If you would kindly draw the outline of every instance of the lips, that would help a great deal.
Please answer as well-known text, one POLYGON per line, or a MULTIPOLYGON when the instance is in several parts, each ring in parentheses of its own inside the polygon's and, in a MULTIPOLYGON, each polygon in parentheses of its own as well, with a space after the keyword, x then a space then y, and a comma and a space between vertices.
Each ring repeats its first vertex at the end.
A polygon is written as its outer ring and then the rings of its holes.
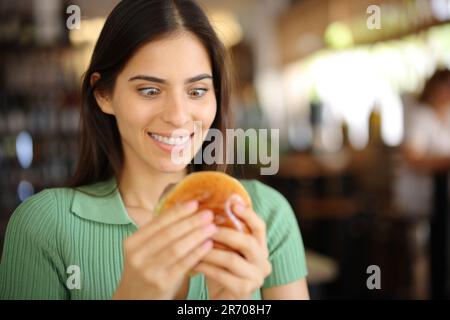
POLYGON ((146 132, 151 139, 159 148, 165 152, 170 153, 174 151, 180 152, 188 146, 191 141, 191 139, 194 135, 194 133, 177 135, 175 133, 171 134, 170 133, 166 134, 164 133, 160 134, 151 132, 146 132))
POLYGON ((190 138, 193 135, 176 136, 176 137, 160 135, 155 133, 152 133, 148 132, 148 135, 153 139, 159 142, 174 146, 181 145, 185 144, 190 138))

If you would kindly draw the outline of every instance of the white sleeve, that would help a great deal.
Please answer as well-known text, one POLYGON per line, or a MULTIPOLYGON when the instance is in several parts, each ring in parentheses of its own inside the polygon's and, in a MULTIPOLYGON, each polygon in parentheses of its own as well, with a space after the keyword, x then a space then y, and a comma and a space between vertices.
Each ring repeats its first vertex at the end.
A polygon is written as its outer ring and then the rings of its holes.
POLYGON ((407 145, 415 150, 415 152, 421 153, 425 153, 429 150, 430 137, 431 129, 433 131, 432 124, 430 128, 430 120, 426 112, 416 112, 411 118, 409 122, 406 127, 406 137, 405 141, 406 145, 407 145))

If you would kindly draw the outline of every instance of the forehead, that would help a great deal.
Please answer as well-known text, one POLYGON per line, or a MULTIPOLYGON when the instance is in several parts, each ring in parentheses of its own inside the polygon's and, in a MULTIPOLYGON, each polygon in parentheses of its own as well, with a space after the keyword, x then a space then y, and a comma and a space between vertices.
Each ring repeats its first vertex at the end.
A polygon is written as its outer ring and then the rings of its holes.
POLYGON ((200 40, 194 34, 187 32, 183 32, 170 35, 147 43, 137 50, 127 63, 123 72, 128 74, 135 73, 150 73, 154 75, 169 77, 189 77, 201 73, 211 73, 211 65, 210 58, 207 51, 200 40))

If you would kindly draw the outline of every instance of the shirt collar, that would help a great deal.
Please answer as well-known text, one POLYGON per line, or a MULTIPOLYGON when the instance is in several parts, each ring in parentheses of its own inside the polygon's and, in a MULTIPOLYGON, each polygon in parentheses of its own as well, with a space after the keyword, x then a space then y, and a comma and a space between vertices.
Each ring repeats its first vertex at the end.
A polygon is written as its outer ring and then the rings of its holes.
POLYGON ((80 217, 89 220, 103 223, 121 225, 134 223, 129 216, 126 210, 118 188, 117 187, 116 179, 114 177, 107 180, 93 184, 76 188, 75 190, 71 207, 71 212, 80 217))

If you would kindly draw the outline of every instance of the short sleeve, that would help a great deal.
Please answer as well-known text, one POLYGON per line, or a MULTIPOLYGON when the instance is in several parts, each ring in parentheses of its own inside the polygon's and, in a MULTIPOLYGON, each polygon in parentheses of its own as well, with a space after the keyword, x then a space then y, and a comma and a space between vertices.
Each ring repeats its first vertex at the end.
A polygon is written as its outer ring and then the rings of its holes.
POLYGON ((63 299, 67 298, 65 283, 63 279, 65 275, 62 260, 58 258, 56 247, 56 201, 51 190, 45 190, 24 201, 13 213, 7 227, 0 269, 0 299, 63 299))
POLYGON ((284 196, 274 189, 256 180, 243 182, 244 186, 249 192, 252 198, 254 210, 261 216, 266 223, 269 254, 269 258, 272 265, 272 273, 265 280, 262 288, 267 288, 287 284, 306 277, 307 271, 304 246, 297 220, 292 208, 284 196))

